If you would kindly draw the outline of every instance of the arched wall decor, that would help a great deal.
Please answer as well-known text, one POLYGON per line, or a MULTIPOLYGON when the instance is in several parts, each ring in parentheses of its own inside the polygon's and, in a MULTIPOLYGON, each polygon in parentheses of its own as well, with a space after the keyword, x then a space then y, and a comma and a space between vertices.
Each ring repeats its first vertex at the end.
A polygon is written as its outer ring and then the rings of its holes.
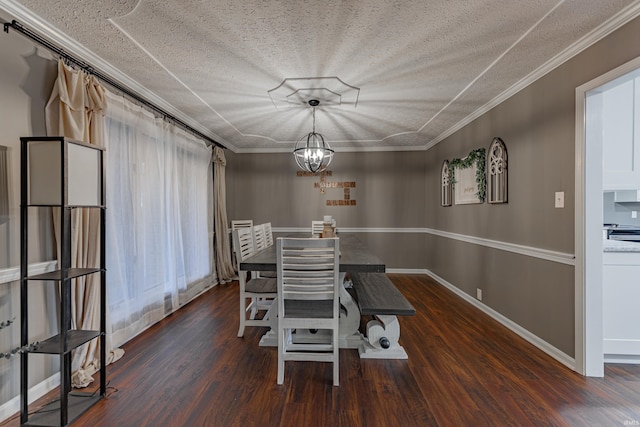
POLYGON ((488 151, 487 168, 487 202, 491 204, 503 203, 507 203, 508 199, 508 183, 507 152, 506 146, 501 138, 495 137, 492 142, 488 151))
POLYGON ((452 185, 450 177, 449 164, 449 160, 444 160, 441 171, 441 205, 446 207, 452 205, 452 185))

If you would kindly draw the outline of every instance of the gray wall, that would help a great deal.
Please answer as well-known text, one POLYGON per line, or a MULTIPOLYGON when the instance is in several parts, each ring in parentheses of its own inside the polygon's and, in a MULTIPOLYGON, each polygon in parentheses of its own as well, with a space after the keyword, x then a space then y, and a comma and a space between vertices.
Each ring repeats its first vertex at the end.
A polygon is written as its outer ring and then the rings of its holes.
MULTIPOLYGON (((298 170, 291 153, 269 154, 235 154, 227 151, 227 200, 229 220, 238 219, 253 219, 254 223, 271 222, 273 227, 310 227, 312 219, 321 219, 325 215, 331 215, 336 219, 338 228, 419 228, 424 226, 425 206, 425 152, 393 152, 337 153, 329 168, 333 175, 326 178, 327 182, 356 182, 356 187, 351 189, 351 199, 355 199, 356 206, 326 206, 326 200, 344 199, 343 188, 329 188, 324 195, 313 185, 320 180, 315 177, 300 177, 296 175, 298 170)), ((388 265, 397 268, 419 268, 423 261, 425 248, 422 234, 392 233, 364 233, 359 237, 388 265)))
MULTIPOLYGON (((20 136, 45 135, 44 109, 53 85, 56 74, 56 64, 47 52, 36 48, 20 35, 12 32, 0 34, 0 113, 1 145, 8 147, 9 220, 0 224, 0 272, 14 271, 20 266, 20 136)), ((56 312, 46 302, 55 300, 55 288, 36 281, 30 284, 30 342, 47 338, 57 332, 56 312)), ((0 330, 0 352, 7 352, 20 345, 20 316, 19 281, 0 284, 0 321, 15 319, 15 323, 7 328, 0 330)), ((29 259, 30 263, 51 260, 55 258, 50 224, 51 212, 47 210, 30 211, 30 254, 29 259)), ((19 375, 20 369, 19 356, 11 359, 0 359, 0 406, 19 395, 19 375)), ((36 363, 30 365, 30 385, 37 384, 57 372, 59 365, 52 356, 31 356, 36 363)))
MULTIPOLYGON (((575 88, 640 55, 640 47, 636 42, 640 34, 640 20, 636 19, 504 102, 427 152, 427 182, 435 183, 444 158, 460 157, 477 146, 488 146, 493 136, 499 136, 506 142, 509 156, 509 203, 505 205, 457 206, 443 208, 429 202, 426 217, 428 227, 570 254, 574 254, 575 122, 575 88), (565 191, 565 209, 554 209, 554 195, 556 191, 565 191)), ((425 266, 472 296, 478 287, 483 288, 483 302, 567 354, 574 357, 574 267, 484 248, 471 248, 464 244, 435 239, 442 249, 425 266)), ((432 183, 427 192, 435 201, 437 188, 432 183)))
MULTIPOLYGON (((433 229, 574 255, 575 145, 575 88, 640 55, 640 20, 636 19, 597 43, 425 152, 371 153, 337 153, 331 168, 335 179, 356 181, 357 207, 324 207, 322 196, 307 183, 312 178, 295 178, 295 162, 290 154, 229 154, 229 219, 253 219, 257 222, 271 221, 275 227, 302 227, 325 213, 337 218, 338 226, 374 228, 416 228, 433 229), (496 135, 506 142, 509 159, 509 203, 500 205, 477 204, 440 207, 440 170, 444 160, 464 156, 474 148, 487 147, 496 135), (565 209, 554 208, 554 193, 565 192, 565 209)), ((418 230, 411 233, 361 233, 362 237, 386 263, 388 268, 429 270, 473 297, 477 288, 483 288, 483 302, 490 307, 570 356, 575 353, 574 296, 574 266, 432 235, 418 230)))

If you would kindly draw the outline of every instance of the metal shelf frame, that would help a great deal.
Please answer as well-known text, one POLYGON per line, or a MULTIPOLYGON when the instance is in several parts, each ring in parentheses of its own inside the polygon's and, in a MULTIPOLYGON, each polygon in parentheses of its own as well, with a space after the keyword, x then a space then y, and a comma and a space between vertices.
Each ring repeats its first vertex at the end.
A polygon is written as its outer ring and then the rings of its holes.
POLYGON ((38 343, 32 350, 21 353, 20 393, 20 425, 57 426, 66 426, 106 395, 106 314, 105 197, 104 178, 105 174, 104 149, 81 142, 62 137, 21 137, 21 288, 20 292, 21 306, 21 346, 27 346, 29 342, 29 281, 44 281, 59 286, 60 298, 59 311, 60 329, 58 334, 38 343), (52 272, 28 276, 29 245, 29 229, 28 225, 29 209, 42 207, 60 208, 60 252, 58 256, 59 268, 52 272), (60 204, 35 203, 30 205, 30 174, 35 172, 30 169, 30 144, 37 143, 59 144, 59 168, 56 172, 60 180, 59 196, 60 204), (37 412, 29 414, 28 386, 30 354, 58 354, 60 366, 60 398, 37 412), (100 244, 100 266, 86 268, 72 268, 71 252, 72 211, 76 209, 98 209, 100 218, 99 234, 100 244), (74 166, 69 164, 69 147, 73 144, 83 149, 96 150, 90 154, 97 156, 99 187, 97 191, 98 204, 93 205, 82 204, 74 205, 69 204, 69 168, 74 166), (100 331, 72 330, 71 294, 76 279, 95 274, 99 274, 100 298, 100 331), (100 390, 90 394, 73 392, 71 386, 71 374, 72 350, 94 339, 98 339, 100 346, 100 390))

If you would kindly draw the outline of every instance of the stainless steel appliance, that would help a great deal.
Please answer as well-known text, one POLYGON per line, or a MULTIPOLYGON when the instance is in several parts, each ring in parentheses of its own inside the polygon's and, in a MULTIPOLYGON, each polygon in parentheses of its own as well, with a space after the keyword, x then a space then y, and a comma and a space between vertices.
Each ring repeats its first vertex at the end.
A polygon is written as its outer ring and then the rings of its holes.
POLYGON ((605 224, 605 228, 607 231, 607 238, 611 240, 618 240, 625 241, 640 242, 640 227, 631 225, 605 224))

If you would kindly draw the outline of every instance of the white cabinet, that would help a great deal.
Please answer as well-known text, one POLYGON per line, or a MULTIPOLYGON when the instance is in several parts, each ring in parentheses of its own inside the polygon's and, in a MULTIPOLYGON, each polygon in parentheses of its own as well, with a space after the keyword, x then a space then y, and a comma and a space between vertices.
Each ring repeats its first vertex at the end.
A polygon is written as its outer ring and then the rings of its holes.
POLYGON ((607 84, 600 93, 594 96, 600 97, 602 113, 603 163, 604 172, 603 179, 603 185, 605 190, 640 188, 640 77, 624 76, 619 79, 607 84))
POLYGON ((640 364, 640 311, 638 307, 640 296, 640 252, 605 252, 603 270, 603 326, 605 362, 640 364))

